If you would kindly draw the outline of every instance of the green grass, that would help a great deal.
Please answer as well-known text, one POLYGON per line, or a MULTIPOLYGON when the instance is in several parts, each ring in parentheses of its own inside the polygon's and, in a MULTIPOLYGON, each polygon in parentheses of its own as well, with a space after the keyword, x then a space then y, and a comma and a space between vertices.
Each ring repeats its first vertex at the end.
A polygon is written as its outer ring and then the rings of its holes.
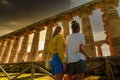
MULTIPOLYGON (((35 73, 34 77, 36 78, 33 80, 54 80, 52 78, 47 75, 38 73, 35 73)), ((25 74, 25 73, 21 75, 15 80, 30 80, 31 78, 31 74, 25 74)), ((0 80, 8 80, 8 79, 5 75, 4 73, 0 73, 0 80)), ((15 77, 18 73, 9 73, 9 75, 11 78, 15 77)))
MULTIPOLYGON (((35 73, 34 78, 35 76, 34 80, 53 80, 51 77, 45 74, 41 73, 35 73)), ((106 76, 107 77, 108 76, 102 75, 104 76, 97 76, 93 75, 95 76, 89 75, 91 76, 85 76, 84 80, 107 80, 106 76)), ((25 73, 21 75, 16 79, 14 80, 31 80, 31 74, 27 74, 27 72, 25 75, 25 73)), ((4 73, 0 73, 0 80, 8 80, 8 79, 5 75, 4 73)), ((11 78, 15 77, 18 73, 9 73, 9 75, 11 78)), ((115 80, 120 80, 120 77, 115 77, 115 80)))

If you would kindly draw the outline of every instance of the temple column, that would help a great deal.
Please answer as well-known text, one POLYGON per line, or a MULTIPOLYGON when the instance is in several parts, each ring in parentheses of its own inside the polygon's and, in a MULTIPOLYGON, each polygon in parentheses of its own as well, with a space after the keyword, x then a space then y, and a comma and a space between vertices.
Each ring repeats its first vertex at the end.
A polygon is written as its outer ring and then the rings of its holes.
POLYGON ((9 61, 9 63, 13 63, 17 62, 18 51, 20 46, 20 38, 21 37, 17 36, 16 35, 15 40, 13 44, 12 50, 11 51, 11 55, 9 61))
POLYGON ((9 39, 7 43, 6 47, 1 60, 2 63, 8 63, 9 58, 10 56, 13 43, 13 40, 11 39, 9 39))
POLYGON ((49 54, 47 53, 49 53, 48 48, 49 42, 52 36, 53 30, 54 25, 52 23, 48 23, 47 26, 46 36, 45 40, 44 49, 44 54, 41 56, 43 56, 43 60, 46 60, 49 54))
POLYGON ((41 28, 40 27, 36 27, 35 30, 32 44, 31 50, 29 56, 28 54, 29 58, 28 56, 28 61, 37 61, 37 59, 39 55, 39 48, 40 44, 39 46, 40 38, 40 32, 41 28))
POLYGON ((5 50, 6 44, 7 44, 7 40, 3 41, 1 41, 0 52, 0 63, 2 58, 2 57, 5 50))
POLYGON ((116 6, 112 4, 107 4, 105 7, 103 16, 103 20, 105 25, 104 24, 104 28, 106 32, 105 32, 107 36, 106 38, 110 47, 111 55, 120 55, 120 48, 119 50, 120 46, 120 27, 119 29, 120 23, 120 19, 118 13, 117 9, 116 11, 116 6))
POLYGON ((68 16, 66 15, 62 17, 61 22, 62 20, 62 24, 64 31, 64 36, 65 38, 70 34, 69 30, 70 32, 69 25, 69 21, 72 19, 68 16))
POLYGON ((17 62, 21 62, 26 60, 27 51, 28 47, 29 34, 28 30, 26 33, 25 31, 23 42, 22 40, 22 44, 19 54, 18 52, 17 62))
POLYGON ((91 27, 89 19, 89 15, 86 13, 82 13, 82 32, 85 36, 86 42, 85 48, 89 56, 96 57, 95 49, 93 37, 93 33, 91 27))
POLYGON ((0 42, 0 47, 1 45, 1 40, 0 42))

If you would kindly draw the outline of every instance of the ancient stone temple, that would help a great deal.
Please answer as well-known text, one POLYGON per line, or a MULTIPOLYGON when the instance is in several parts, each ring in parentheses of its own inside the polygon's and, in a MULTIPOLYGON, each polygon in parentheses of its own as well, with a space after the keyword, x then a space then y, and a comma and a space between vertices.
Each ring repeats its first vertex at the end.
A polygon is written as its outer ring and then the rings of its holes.
POLYGON ((82 21, 82 32, 84 33, 86 40, 86 45, 85 47, 89 55, 89 56, 96 57, 96 51, 95 47, 97 47, 98 55, 98 57, 102 57, 103 55, 102 51, 101 50, 101 46, 104 44, 108 44, 110 49, 111 56, 116 55, 116 56, 120 55, 120 27, 119 29, 120 23, 120 17, 119 17, 117 9, 119 0, 94 0, 92 1, 87 3, 66 11, 62 13, 55 15, 43 20, 37 22, 18 30, 5 35, 0 37, 0 62, 3 63, 10 63, 23 62, 36 61, 40 60, 44 60, 47 58, 48 52, 48 44, 50 40, 53 30, 54 27, 58 25, 56 24, 59 22, 61 22, 64 30, 64 34, 65 38, 69 35, 70 31, 69 30, 69 22, 71 22, 75 16, 79 16, 79 17, 82 21), (97 9, 100 9, 103 14, 102 17, 104 24, 104 28, 106 36, 107 36, 105 40, 103 40, 95 42, 93 38, 93 33, 90 22, 89 16, 94 14, 92 12, 92 11, 97 9), (44 30, 46 30, 46 34, 45 39, 44 49, 40 51, 39 48, 42 45, 39 45, 40 41, 40 36, 42 36, 42 34, 40 32, 44 30), (30 52, 27 52, 29 45, 30 35, 33 34, 34 34, 30 52), (42 54, 42 57, 39 57, 39 54, 42 54), (39 59, 40 58, 42 59, 39 59))

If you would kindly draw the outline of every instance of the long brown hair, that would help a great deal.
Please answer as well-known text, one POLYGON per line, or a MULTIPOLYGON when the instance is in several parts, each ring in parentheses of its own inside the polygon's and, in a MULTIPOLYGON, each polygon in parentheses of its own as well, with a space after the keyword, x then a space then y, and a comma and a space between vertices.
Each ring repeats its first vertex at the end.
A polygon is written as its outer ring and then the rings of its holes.
POLYGON ((57 26, 54 31, 53 34, 52 38, 53 37, 54 37, 61 32, 62 28, 59 26, 57 26))

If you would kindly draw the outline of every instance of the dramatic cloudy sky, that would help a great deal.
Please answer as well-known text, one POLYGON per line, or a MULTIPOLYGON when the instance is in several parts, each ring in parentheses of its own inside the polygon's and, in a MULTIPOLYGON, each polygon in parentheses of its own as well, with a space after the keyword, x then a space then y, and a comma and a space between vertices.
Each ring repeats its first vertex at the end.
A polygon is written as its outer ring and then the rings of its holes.
POLYGON ((61 12, 70 8, 70 0, 0 0, 0 36, 15 30, 18 29, 19 29, 26 26, 36 22, 40 20, 48 17, 52 15, 57 14, 61 12))

